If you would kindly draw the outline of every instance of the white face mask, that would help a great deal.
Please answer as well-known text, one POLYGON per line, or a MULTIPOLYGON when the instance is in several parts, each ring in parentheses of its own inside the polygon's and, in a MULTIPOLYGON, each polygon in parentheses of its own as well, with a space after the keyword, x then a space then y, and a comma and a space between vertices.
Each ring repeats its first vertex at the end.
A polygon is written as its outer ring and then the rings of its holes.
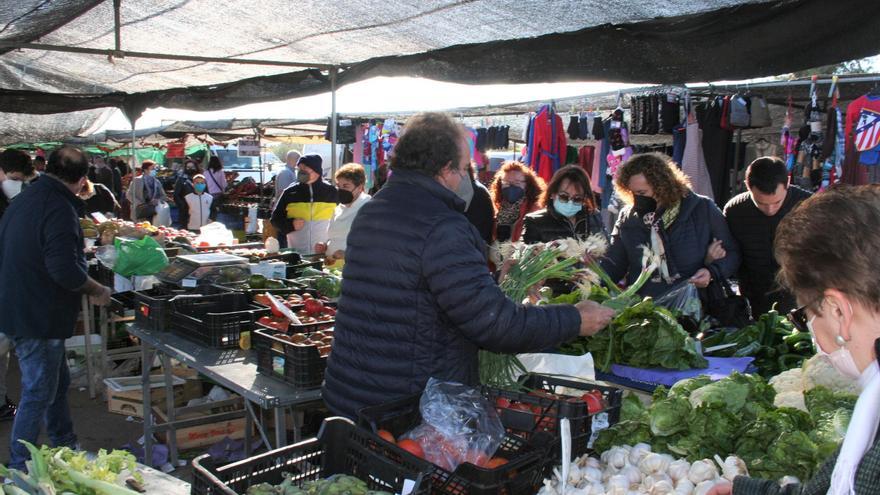
POLYGON ((4 194, 7 198, 11 200, 21 192, 23 186, 23 182, 18 180, 11 179, 7 179, 2 182, 2 190, 4 194))
POLYGON ((818 354, 826 356, 831 363, 833 367, 843 375, 856 380, 861 377, 861 372, 856 364, 852 355, 847 347, 843 346, 829 353, 822 349, 817 340, 811 324, 815 320, 816 316, 807 321, 807 326, 810 332, 816 349, 818 354))

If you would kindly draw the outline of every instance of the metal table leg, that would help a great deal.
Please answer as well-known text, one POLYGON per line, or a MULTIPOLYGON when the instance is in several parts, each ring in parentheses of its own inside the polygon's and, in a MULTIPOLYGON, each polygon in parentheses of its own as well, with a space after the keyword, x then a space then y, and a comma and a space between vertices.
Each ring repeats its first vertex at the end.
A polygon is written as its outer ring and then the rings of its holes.
POLYGON ((276 407, 273 411, 275 416, 274 421, 275 425, 276 447, 277 449, 286 445, 286 411, 284 407, 276 407))
POLYGON ((304 410, 299 410, 295 407, 290 407, 291 415, 293 419, 293 427, 294 443, 302 441, 302 429, 304 425, 304 410))
POLYGON ((259 419, 256 418, 256 413, 250 401, 246 400, 245 399, 244 403, 248 413, 247 418, 253 418, 260 436, 263 441, 266 448, 271 450, 271 445, 263 427, 262 414, 262 409, 261 412, 261 418, 259 419))
POLYGON ((91 399, 95 399, 95 388, 94 381, 95 373, 91 350, 91 334, 93 319, 92 309, 88 295, 82 295, 83 330, 85 347, 85 354, 87 382, 89 395, 91 399))
POLYGON ((152 465, 153 430, 153 420, 151 408, 147 405, 151 403, 150 371, 155 351, 151 346, 144 341, 141 342, 142 352, 142 392, 144 408, 144 464, 151 467, 157 467, 152 465))
MULTIPOLYGON (((163 369, 166 397, 166 414, 169 425, 173 425, 176 417, 173 379, 170 364, 170 359, 166 354, 162 353, 160 357, 163 369)), ((165 442, 169 445, 170 459, 172 464, 176 469, 178 462, 178 452, 176 440, 176 428, 171 426, 166 435, 167 441, 165 442)), ((145 408, 149 404, 145 402, 145 408)))
POLYGON ((103 306, 98 308, 99 314, 99 329, 101 340, 101 353, 100 358, 101 368, 101 379, 108 377, 109 360, 107 347, 109 339, 109 320, 107 308, 103 306))

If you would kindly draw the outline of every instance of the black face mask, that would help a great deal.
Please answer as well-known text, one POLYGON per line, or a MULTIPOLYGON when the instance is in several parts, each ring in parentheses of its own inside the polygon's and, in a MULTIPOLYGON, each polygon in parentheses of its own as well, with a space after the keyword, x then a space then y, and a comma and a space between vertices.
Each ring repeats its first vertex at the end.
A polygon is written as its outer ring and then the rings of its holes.
POLYGON ((502 188, 502 195, 508 203, 515 203, 521 199, 525 195, 525 190, 518 186, 510 186, 502 188))
POLYGON ((634 198, 634 204, 633 208, 639 216, 643 216, 649 213, 656 211, 657 207, 657 203, 655 199, 650 197, 640 195, 636 195, 634 198))
POLYGON ((351 204, 354 200, 354 196, 352 192, 347 190, 342 189, 338 189, 338 199, 341 204, 351 204))

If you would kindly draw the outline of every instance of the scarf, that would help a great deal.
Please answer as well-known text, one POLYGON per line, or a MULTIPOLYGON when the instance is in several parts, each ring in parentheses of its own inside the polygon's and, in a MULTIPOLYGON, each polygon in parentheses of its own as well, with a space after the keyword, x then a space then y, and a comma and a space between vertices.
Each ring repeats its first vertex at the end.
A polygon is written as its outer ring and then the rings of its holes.
POLYGON ((497 223, 500 225, 514 225, 519 219, 519 217, 524 198, 522 198, 515 203, 509 203, 503 200, 497 216, 497 223))
POLYGON ((678 202, 673 205, 664 211, 648 213, 642 218, 650 232, 651 249, 653 253, 660 261, 660 265, 655 273, 652 277, 651 281, 657 283, 664 282, 669 285, 673 283, 681 277, 671 260, 666 256, 665 245, 667 241, 666 229, 676 220, 679 213, 681 203, 678 202))
MULTIPOLYGON (((828 495, 851 495, 855 494, 854 482, 857 469, 866 452, 870 449, 874 441, 880 419, 880 368, 877 361, 873 361, 863 372, 859 379, 859 383, 862 390, 857 401, 839 454, 831 477, 828 495)), ((875 342, 875 348, 880 347, 880 343, 875 342)))

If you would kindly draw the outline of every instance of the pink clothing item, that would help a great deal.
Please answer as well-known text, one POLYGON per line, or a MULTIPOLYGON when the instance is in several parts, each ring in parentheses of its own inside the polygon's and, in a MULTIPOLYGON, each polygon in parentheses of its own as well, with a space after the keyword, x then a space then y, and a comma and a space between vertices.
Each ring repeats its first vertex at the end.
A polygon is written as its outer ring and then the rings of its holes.
POLYGON ((696 193, 714 199, 714 195, 710 176, 707 167, 702 147, 702 132, 696 119, 689 118, 686 129, 686 144, 682 162, 682 171, 691 178, 692 190, 696 193))
POLYGON ((204 172, 206 179, 208 194, 217 194, 222 193, 225 191, 228 184, 223 169, 215 171, 209 169, 204 172))

